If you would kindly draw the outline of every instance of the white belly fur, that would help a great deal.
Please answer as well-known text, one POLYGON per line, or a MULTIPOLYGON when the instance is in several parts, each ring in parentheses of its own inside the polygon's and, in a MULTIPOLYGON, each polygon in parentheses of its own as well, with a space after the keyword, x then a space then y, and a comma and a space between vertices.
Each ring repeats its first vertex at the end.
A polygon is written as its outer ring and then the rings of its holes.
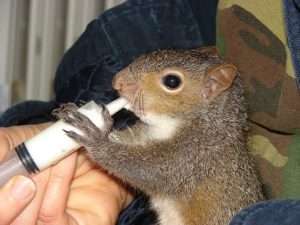
POLYGON ((168 199, 156 198, 155 198, 151 200, 151 202, 152 208, 156 211, 158 215, 159 225, 184 225, 182 218, 178 209, 175 202, 172 200, 168 199))

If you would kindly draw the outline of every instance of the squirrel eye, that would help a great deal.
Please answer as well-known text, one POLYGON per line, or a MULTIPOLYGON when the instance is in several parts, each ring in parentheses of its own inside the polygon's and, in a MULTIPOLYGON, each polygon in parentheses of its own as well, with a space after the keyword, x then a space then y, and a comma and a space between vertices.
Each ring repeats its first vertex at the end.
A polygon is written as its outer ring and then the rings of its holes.
POLYGON ((180 78, 178 75, 174 74, 168 74, 162 78, 162 82, 164 86, 171 90, 177 89, 177 88, 181 86, 182 82, 181 76, 180 78))

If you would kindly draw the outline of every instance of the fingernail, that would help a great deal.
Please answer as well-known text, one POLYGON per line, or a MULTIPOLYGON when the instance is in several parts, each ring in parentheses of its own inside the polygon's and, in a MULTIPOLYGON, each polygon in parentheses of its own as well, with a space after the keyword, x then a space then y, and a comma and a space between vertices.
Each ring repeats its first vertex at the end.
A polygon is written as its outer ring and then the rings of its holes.
POLYGON ((36 188, 35 187, 35 183, 34 185, 33 181, 26 177, 23 176, 19 176, 14 178, 12 186, 10 191, 13 198, 14 198, 17 200, 25 200, 33 196, 36 188))

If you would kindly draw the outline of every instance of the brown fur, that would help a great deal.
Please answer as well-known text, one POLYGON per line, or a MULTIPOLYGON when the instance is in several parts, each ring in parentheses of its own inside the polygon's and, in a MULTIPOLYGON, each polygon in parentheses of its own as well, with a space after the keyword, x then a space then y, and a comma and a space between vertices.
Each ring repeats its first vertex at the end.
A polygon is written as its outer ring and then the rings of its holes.
POLYGON ((134 106, 133 111, 141 117, 149 112, 166 115, 181 122, 175 134, 171 138, 164 140, 157 140, 148 136, 150 124, 141 122, 128 129, 120 131, 111 131, 109 126, 104 133, 88 122, 77 121, 70 122, 84 131, 86 135, 68 134, 73 138, 83 144, 88 150, 92 158, 103 167, 134 187, 141 189, 152 197, 166 198, 176 202, 185 225, 224 225, 228 224, 233 215, 242 208, 263 199, 260 184, 256 176, 252 160, 249 155, 246 146, 245 131, 247 127, 246 120, 246 111, 241 82, 239 76, 234 80, 231 87, 206 102, 201 94, 207 85, 207 75, 212 69, 225 63, 216 53, 212 47, 190 50, 170 50, 158 51, 141 57, 119 73, 115 81, 121 95, 128 98, 134 106), (185 85, 182 91, 176 94, 168 94, 159 87, 159 78, 166 69, 177 70, 185 75, 185 85))

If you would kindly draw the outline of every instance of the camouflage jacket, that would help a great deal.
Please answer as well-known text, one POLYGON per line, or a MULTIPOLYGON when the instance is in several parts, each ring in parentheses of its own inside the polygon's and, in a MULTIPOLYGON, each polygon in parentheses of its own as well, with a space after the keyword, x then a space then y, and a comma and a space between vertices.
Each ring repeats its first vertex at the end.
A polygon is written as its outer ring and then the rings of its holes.
MULTIPOLYGON (((300 136, 298 132, 300 125, 300 96, 296 84, 296 77, 291 55, 287 40, 284 12, 284 5, 292 1, 268 0, 253 1, 237 0, 220 0, 218 9, 217 30, 217 45, 221 53, 226 59, 239 67, 246 87, 246 92, 249 104, 249 118, 251 130, 248 141, 248 145, 251 152, 255 157, 258 169, 264 188, 265 193, 268 198, 300 198, 300 136)), ((290 13, 287 7, 285 9, 286 13, 290 13)), ((300 15, 300 9, 297 14, 300 15)))

